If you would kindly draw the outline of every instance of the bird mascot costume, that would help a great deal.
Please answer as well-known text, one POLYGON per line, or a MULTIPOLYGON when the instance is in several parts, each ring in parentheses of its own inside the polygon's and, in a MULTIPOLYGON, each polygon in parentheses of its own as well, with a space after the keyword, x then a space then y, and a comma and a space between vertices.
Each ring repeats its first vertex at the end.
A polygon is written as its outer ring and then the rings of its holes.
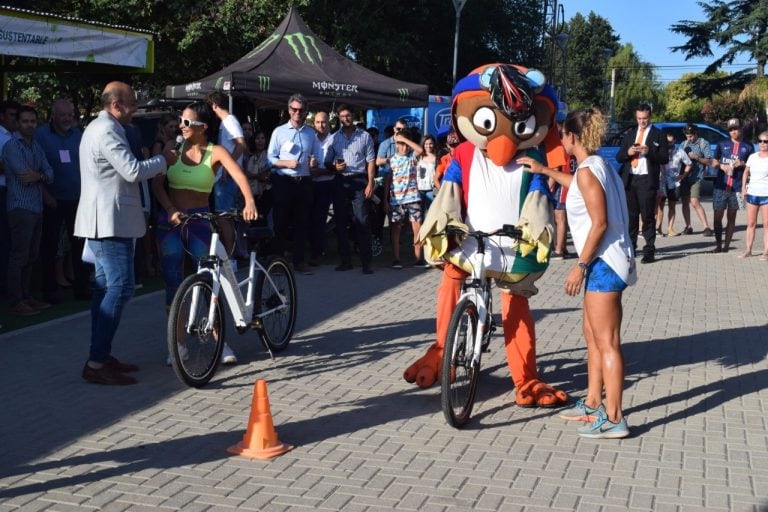
POLYGON ((539 71, 509 64, 489 64, 475 69, 455 85, 452 103, 452 124, 461 141, 445 174, 441 188, 426 217, 419 234, 419 241, 426 245, 425 253, 430 262, 443 264, 443 276, 437 292, 436 342, 404 372, 404 380, 428 388, 439 378, 448 327, 464 281, 471 271, 469 257, 477 247, 474 238, 450 239, 444 234, 447 224, 462 226, 468 230, 495 231, 507 223, 523 229, 524 236, 517 240, 506 237, 493 237, 487 242, 485 260, 489 274, 501 289, 502 320, 507 360, 516 392, 516 404, 526 407, 549 407, 561 405, 568 400, 566 393, 543 382, 537 372, 534 322, 527 299, 539 291, 533 284, 547 269, 552 235, 552 207, 545 177, 528 172, 516 159, 525 156, 546 160, 538 148, 544 147, 547 165, 552 168, 566 165, 567 161, 554 120, 558 105, 556 94, 539 71))

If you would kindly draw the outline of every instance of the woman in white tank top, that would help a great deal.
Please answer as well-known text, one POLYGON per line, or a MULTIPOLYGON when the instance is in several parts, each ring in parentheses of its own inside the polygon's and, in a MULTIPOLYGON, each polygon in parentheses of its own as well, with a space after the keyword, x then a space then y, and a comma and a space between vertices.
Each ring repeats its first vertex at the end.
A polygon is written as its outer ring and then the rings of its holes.
POLYGON ((584 284, 584 300, 583 331, 587 347, 588 385, 587 395, 559 416, 564 419, 585 422, 578 430, 579 435, 590 438, 621 438, 630 435, 622 410, 622 398, 624 375, 624 366, 620 343, 622 311, 622 291, 637 280, 633 250, 628 231, 628 216, 623 184, 619 175, 600 157, 595 154, 605 131, 605 118, 598 110, 589 109, 570 113, 564 123, 562 138, 564 149, 577 160, 578 168, 574 175, 543 167, 540 163, 530 158, 522 158, 517 161, 529 167, 531 172, 543 174, 570 188, 566 203, 568 222, 579 258, 566 277, 565 292, 572 296, 577 295, 584 284), (603 388, 605 392, 605 404, 603 404, 603 388))

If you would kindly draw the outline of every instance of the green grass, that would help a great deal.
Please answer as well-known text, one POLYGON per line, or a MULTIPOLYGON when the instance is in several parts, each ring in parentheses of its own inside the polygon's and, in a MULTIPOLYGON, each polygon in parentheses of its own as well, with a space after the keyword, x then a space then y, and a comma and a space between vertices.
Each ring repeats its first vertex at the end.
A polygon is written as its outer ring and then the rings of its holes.
MULTIPOLYGON (((61 295, 64 300, 61 303, 54 305, 49 309, 41 311, 38 315, 24 317, 9 315, 7 312, 9 304, 6 301, 0 309, 0 334, 20 329, 80 312, 89 310, 91 303, 89 300, 74 300, 71 290, 62 290, 61 295)), ((164 289, 164 284, 161 277, 148 277, 142 280, 143 287, 135 292, 135 296, 138 296, 164 289)))

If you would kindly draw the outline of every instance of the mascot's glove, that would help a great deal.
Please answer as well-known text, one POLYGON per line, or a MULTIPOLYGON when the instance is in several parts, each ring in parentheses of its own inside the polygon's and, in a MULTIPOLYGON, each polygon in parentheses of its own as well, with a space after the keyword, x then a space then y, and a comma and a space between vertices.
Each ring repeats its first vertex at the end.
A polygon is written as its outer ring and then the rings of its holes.
POLYGON ((427 213, 417 237, 417 243, 425 243, 424 258, 433 265, 442 263, 442 258, 449 250, 451 241, 445 233, 445 229, 449 224, 458 226, 468 231, 467 227, 461 221, 461 189, 454 183, 444 182, 427 213))
POLYGON ((522 236, 518 241, 521 255, 525 257, 535 250, 536 252, 536 261, 539 263, 544 263, 548 261, 550 251, 551 239, 551 233, 546 229, 542 230, 537 237, 532 233, 530 223, 521 224, 518 225, 522 232, 522 236))
POLYGON ((551 211, 548 198, 542 193, 538 191, 531 191, 525 200, 517 227, 523 231, 523 235, 519 242, 521 255, 525 257, 535 250, 537 263, 543 263, 547 262, 550 254, 552 238, 551 211))

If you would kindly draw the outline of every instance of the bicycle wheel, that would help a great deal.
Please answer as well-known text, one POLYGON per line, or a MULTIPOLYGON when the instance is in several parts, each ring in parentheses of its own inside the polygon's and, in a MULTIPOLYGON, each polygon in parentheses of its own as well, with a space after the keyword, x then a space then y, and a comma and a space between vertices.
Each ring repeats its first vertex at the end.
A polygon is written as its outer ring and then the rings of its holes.
POLYGON ((209 314, 212 297, 211 277, 205 275, 194 274, 185 279, 180 286, 174 297, 168 318, 167 339, 172 366, 179 379, 186 384, 193 387, 200 387, 206 384, 213 376, 217 368, 223 347, 225 335, 225 325, 222 312, 223 304, 223 297, 219 296, 214 308, 213 322, 209 324, 209 314), (188 321, 192 317, 191 327, 187 329, 188 321))
POLYGON ((295 329, 297 306, 297 297, 295 277, 286 260, 279 257, 274 257, 266 261, 264 266, 267 274, 259 273, 255 290, 254 317, 259 317, 260 321, 258 330, 267 346, 274 352, 279 352, 287 348, 295 329), (265 278, 268 274, 272 282, 265 278), (286 302, 280 301, 282 296, 286 302))
POLYGON ((478 323, 478 313, 474 302, 465 298, 457 306, 451 318, 445 344, 442 363, 441 388, 441 401, 443 412, 447 422, 456 429, 463 426, 469 421, 473 406, 478 382, 480 367, 480 362, 473 364, 472 359, 474 351, 473 341, 478 323))

